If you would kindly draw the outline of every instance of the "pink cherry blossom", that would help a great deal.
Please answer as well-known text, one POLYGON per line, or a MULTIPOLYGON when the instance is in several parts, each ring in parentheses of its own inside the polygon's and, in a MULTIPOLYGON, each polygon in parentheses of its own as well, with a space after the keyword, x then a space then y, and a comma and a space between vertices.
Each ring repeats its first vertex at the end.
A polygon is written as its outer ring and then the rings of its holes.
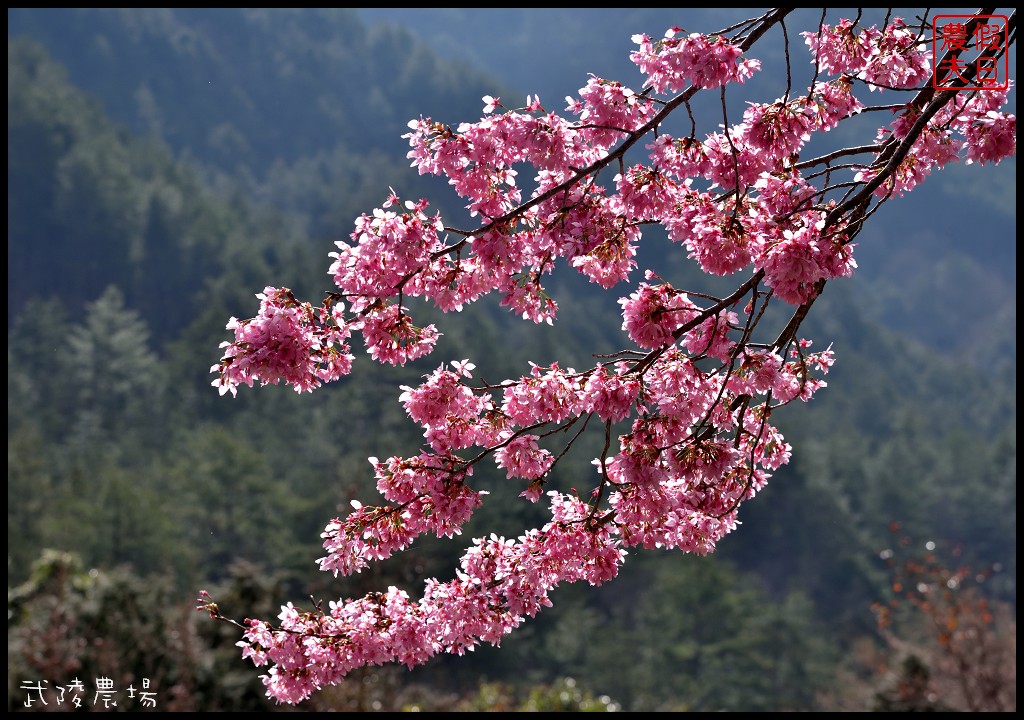
POLYGON ((667 284, 653 285, 642 283, 637 291, 628 297, 618 300, 623 309, 623 321, 622 328, 638 346, 649 349, 659 348, 674 341, 675 330, 697 314, 697 307, 687 299, 686 294, 677 291, 667 284))
POLYGON ((432 325, 420 328, 413 325, 410 317, 403 308, 397 305, 385 305, 371 310, 364 317, 361 330, 369 353, 376 360, 394 365, 404 365, 407 361, 416 359, 430 352, 436 343, 438 336, 436 328, 432 325))
POLYGON ((508 479, 515 477, 532 480, 540 478, 547 473, 551 466, 554 458, 549 451, 538 447, 539 436, 529 434, 514 438, 496 452, 495 459, 498 467, 506 470, 508 479))
POLYGON ((799 305, 817 296, 817 285, 818 281, 851 275, 856 266, 852 256, 852 248, 844 243, 841 235, 822 235, 823 219, 816 219, 811 215, 804 224, 782 231, 782 236, 766 246, 762 256, 756 261, 765 271, 766 282, 780 298, 794 305, 799 305))
POLYGON ((877 40, 872 43, 872 52, 863 69, 858 73, 858 77, 868 82, 870 90, 883 90, 889 88, 912 88, 928 81, 931 77, 930 48, 927 43, 919 40, 915 31, 909 29, 901 18, 896 18, 884 30, 878 33, 877 40))
POLYGON ((641 388, 640 380, 634 375, 629 374, 628 365, 621 363, 616 366, 616 372, 612 372, 604 365, 598 364, 587 378, 582 394, 582 409, 586 412, 594 412, 604 422, 618 422, 629 416, 633 406, 639 399, 641 388))
POLYGON ((683 37, 676 37, 678 29, 672 28, 661 40, 653 41, 646 35, 633 35, 633 41, 641 47, 631 54, 631 59, 648 78, 648 82, 658 93, 677 92, 689 85, 707 89, 720 87, 729 82, 742 83, 761 67, 758 61, 744 58, 741 50, 721 36, 709 37, 696 33, 683 37))
POLYGON ((997 164, 1002 160, 1016 153, 1016 119, 1015 115, 989 111, 965 129, 965 145, 967 149, 967 164, 978 162, 983 165, 987 163, 997 164))
POLYGON ((858 28, 851 20, 843 20, 834 26, 824 24, 816 31, 810 31, 801 33, 813 55, 812 62, 816 62, 822 72, 831 75, 855 75, 863 69, 875 52, 874 47, 879 35, 875 28, 868 29, 858 28))
POLYGON ((221 343, 225 351, 222 360, 210 369, 219 375, 212 383, 222 395, 228 392, 235 396, 239 384, 253 385, 257 380, 262 385, 277 384, 283 381, 299 392, 310 392, 325 382, 333 381, 351 372, 352 355, 344 341, 351 332, 342 319, 343 306, 337 305, 331 310, 326 307, 316 310, 308 303, 299 303, 288 288, 267 287, 257 298, 261 301, 259 316, 242 322, 232 317, 226 328, 234 331, 235 341, 221 343))
POLYGON ((777 158, 783 158, 798 152, 809 139, 815 122, 816 108, 804 98, 787 102, 778 101, 770 104, 762 104, 750 103, 750 107, 745 111, 741 134, 742 140, 751 148, 777 158))

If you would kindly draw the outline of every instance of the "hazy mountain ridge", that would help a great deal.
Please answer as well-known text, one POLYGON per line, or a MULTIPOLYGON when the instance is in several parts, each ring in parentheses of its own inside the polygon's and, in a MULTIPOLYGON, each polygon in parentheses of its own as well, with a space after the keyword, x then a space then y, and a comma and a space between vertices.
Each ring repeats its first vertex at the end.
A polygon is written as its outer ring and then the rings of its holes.
MULTIPOLYGON (((261 204, 275 207, 290 218, 282 232, 322 240, 347 234, 356 215, 378 205, 390 185, 407 197, 426 195, 444 210, 453 199, 449 192, 403 167, 405 122, 422 114, 452 122, 479 117, 482 94, 537 93, 555 110, 594 73, 636 82, 640 74, 628 58, 634 32, 656 35, 673 25, 704 31, 758 14, 754 10, 670 9, 413 9, 407 8, 315 10, 79 9, 8 9, 9 34, 27 33, 39 39, 68 68, 71 81, 99 99, 112 117, 139 134, 155 133, 180 157, 196 162, 221 185, 237 186, 261 204)), ((1006 323, 1015 320, 1015 218, 1015 157, 996 168, 951 167, 908 196, 888 203, 858 241, 856 296, 873 318, 914 337, 939 352, 975 362, 986 362, 986 346, 1015 357, 1015 341, 1007 345, 1006 323)), ((761 77, 783 76, 777 47, 767 42, 754 54, 766 64, 761 77)), ((793 49, 794 63, 807 54, 802 45, 793 49)))

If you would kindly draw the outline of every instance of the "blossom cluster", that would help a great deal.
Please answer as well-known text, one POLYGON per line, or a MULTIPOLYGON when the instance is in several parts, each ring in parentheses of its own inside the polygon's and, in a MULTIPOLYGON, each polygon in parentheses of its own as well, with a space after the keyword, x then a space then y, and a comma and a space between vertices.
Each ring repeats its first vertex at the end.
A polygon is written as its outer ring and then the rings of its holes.
POLYGON ((903 89, 918 87, 930 79, 931 65, 928 44, 900 18, 895 18, 883 29, 873 26, 865 28, 850 20, 844 20, 834 26, 823 24, 817 31, 801 33, 823 72, 833 75, 852 75, 867 83, 870 90, 903 89))
POLYGON ((314 308, 308 303, 299 303, 289 289, 269 287, 256 296, 260 301, 260 312, 255 318, 242 321, 231 317, 226 329, 234 331, 234 341, 221 343, 226 352, 220 362, 210 369, 219 376, 212 383, 222 395, 228 392, 236 395, 238 385, 244 384, 251 387, 258 381, 262 385, 284 382, 299 392, 310 392, 325 382, 336 380, 350 372, 353 358, 345 341, 351 333, 351 327, 343 318, 344 305, 340 303, 314 308))
POLYGON ((607 291, 620 286, 621 329, 631 345, 614 357, 583 370, 533 364, 525 375, 493 384, 475 381, 468 359, 439 366, 417 385, 402 386, 399 401, 426 441, 417 455, 370 460, 382 505, 353 503, 351 513, 326 525, 320 568, 348 576, 407 548, 421 535, 458 536, 487 494, 470 486, 479 463, 488 462, 531 503, 547 497, 550 521, 513 539, 494 536, 474 540, 452 581, 427 580, 419 601, 394 587, 306 612, 287 604, 276 622, 248 620, 240 648, 257 666, 271 665, 264 679, 270 696, 294 704, 360 666, 390 662, 415 666, 442 652, 462 654, 482 642, 495 643, 549 603, 549 592, 561 583, 610 581, 632 548, 667 548, 706 555, 737 526, 741 505, 760 491, 793 452, 771 419, 780 406, 814 397, 835 359, 830 348, 816 353, 797 333, 800 321, 828 282, 854 273, 853 239, 874 206, 910 191, 949 161, 997 163, 1015 153, 1015 116, 1002 112, 1006 90, 949 96, 915 92, 868 144, 810 159, 803 158, 812 139, 867 111, 856 90, 918 89, 928 81, 931 66, 918 33, 897 18, 882 28, 844 21, 803 34, 815 73, 804 91, 749 104, 738 123, 724 122, 706 136, 669 134, 662 123, 699 92, 745 83, 760 67, 742 37, 758 38, 784 16, 771 13, 753 24, 749 36, 701 35, 672 28, 659 41, 637 34, 632 59, 646 77, 643 91, 592 76, 561 115, 546 110, 535 95, 514 110, 485 95, 482 120, 452 126, 424 117, 409 123, 409 160, 420 173, 445 177, 478 226, 468 231, 450 227, 422 201, 404 203, 393 190, 381 207, 357 219, 349 242, 338 242, 329 273, 337 288, 319 308, 297 301, 287 289, 265 288, 256 318, 228 323, 235 336, 214 369, 221 394, 245 385, 285 382, 301 393, 346 375, 351 368, 350 336, 359 332, 372 359, 398 366, 431 353, 440 335, 434 325, 416 326, 404 299, 422 298, 451 313, 493 292, 513 312, 536 323, 555 321, 558 309, 543 282, 560 265, 573 268, 607 291), (645 226, 658 225, 706 274, 745 276, 734 293, 720 297, 680 289, 650 270, 631 285, 645 226), (605 448, 593 461, 593 477, 572 479, 585 492, 559 490, 559 461, 588 426, 603 433, 605 448), (762 339, 758 323, 775 299, 789 305, 792 319, 781 334, 762 339))
POLYGON ((740 48, 722 36, 710 36, 694 33, 679 37, 684 31, 679 28, 670 28, 663 37, 656 41, 644 34, 634 35, 632 40, 641 47, 630 55, 631 59, 648 78, 648 83, 659 93, 674 93, 691 86, 706 89, 721 87, 731 82, 742 83, 760 68, 760 61, 744 58, 740 48))
POLYGON ((593 520, 588 507, 576 498, 552 492, 549 497, 552 521, 513 540, 494 535, 476 540, 462 558, 456 578, 448 582, 428 580, 421 600, 413 601, 407 593, 394 587, 354 600, 331 602, 328 611, 301 612, 290 603, 282 608, 276 628, 261 620, 248 620, 240 645, 243 655, 259 667, 271 663, 265 682, 269 695, 283 702, 297 703, 323 687, 338 683, 351 669, 395 661, 413 667, 442 652, 462 655, 482 642, 494 643, 551 603, 549 593, 561 583, 584 581, 597 585, 615 577, 624 558, 607 526, 593 520))

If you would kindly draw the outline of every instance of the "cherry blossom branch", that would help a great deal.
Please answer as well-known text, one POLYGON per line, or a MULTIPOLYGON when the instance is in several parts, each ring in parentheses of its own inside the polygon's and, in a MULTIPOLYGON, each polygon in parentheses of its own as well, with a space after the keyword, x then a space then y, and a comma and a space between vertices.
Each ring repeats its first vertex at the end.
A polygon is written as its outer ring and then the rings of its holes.
MULTIPOLYGON (((407 298, 427 298, 449 313, 496 290, 503 304, 531 321, 552 323, 558 307, 541 280, 563 260, 607 291, 629 281, 642 231, 655 224, 707 274, 746 277, 728 296, 683 291, 650 270, 619 297, 623 330, 632 347, 602 356, 586 371, 534 365, 520 378, 468 385, 475 366, 467 360, 440 365, 416 386, 403 386, 399 402, 423 432, 426 446, 415 457, 369 458, 385 507, 354 507, 325 528, 321 570, 348 575, 407 547, 422 533, 454 537, 484 500, 467 482, 487 458, 524 488, 519 496, 537 504, 553 471, 597 418, 604 430, 593 481, 590 494, 546 492, 550 521, 513 539, 494 536, 473 540, 451 582, 427 579, 419 601, 395 588, 303 612, 288 604, 276 624, 252 619, 243 624, 242 655, 269 669, 264 681, 271 697, 296 703, 359 666, 389 662, 419 665, 440 652, 462 654, 482 642, 494 643, 549 603, 548 593, 563 581, 599 584, 614 577, 630 549, 658 547, 706 555, 735 527, 740 509, 790 457, 791 448, 769 420, 774 409, 814 397, 834 361, 831 348, 814 353, 797 332, 827 283, 855 272, 854 239, 878 209, 958 158, 992 164, 1015 153, 1015 117, 1001 112, 1005 91, 934 90, 922 40, 926 19, 915 29, 888 14, 882 28, 861 26, 861 15, 802 34, 813 65, 807 94, 793 95, 792 47, 785 19, 794 8, 779 8, 707 36, 672 28, 659 40, 638 34, 632 58, 647 78, 640 92, 594 76, 566 108, 574 121, 546 111, 536 96, 507 112, 496 97, 484 96, 484 119, 454 127, 423 118, 410 123, 410 161, 422 172, 446 177, 478 226, 462 230, 427 212, 427 200, 402 202, 393 190, 382 207, 357 219, 351 242, 339 242, 330 271, 337 286, 319 309, 298 301, 288 289, 265 288, 258 317, 228 323, 236 335, 213 370, 219 391, 235 393, 238 385, 286 383, 303 393, 349 374, 352 358, 349 337, 360 332, 373 359, 398 366, 431 353, 439 334, 434 326, 416 327, 404 305, 407 298), (788 73, 785 94, 771 103, 750 103, 739 122, 729 122, 725 86, 745 83, 761 66, 744 54, 778 24, 788 73), (885 109, 895 114, 871 144, 857 144, 801 161, 798 154, 814 135, 828 133, 857 114, 885 109), (699 140, 691 100, 702 90, 720 90, 722 129, 699 140), (910 103, 865 108, 854 90, 914 92, 910 103), (770 305, 791 306, 790 317, 773 341, 761 326, 770 305), (690 137, 674 139, 663 127, 681 107, 690 119, 690 137), (535 171, 533 190, 525 197, 515 178, 522 167, 535 171), (834 161, 861 155, 864 163, 834 161)), ((1015 12, 1006 36, 1016 38, 1015 12)), ((212 600, 200 606, 219 616, 212 600)))

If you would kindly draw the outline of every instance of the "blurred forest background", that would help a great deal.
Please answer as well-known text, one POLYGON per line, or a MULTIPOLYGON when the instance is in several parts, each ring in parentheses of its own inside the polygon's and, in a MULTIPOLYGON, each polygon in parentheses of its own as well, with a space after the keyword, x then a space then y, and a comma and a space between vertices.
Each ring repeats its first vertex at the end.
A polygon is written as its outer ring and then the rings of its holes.
MULTIPOLYGON (((417 595, 425 574, 448 578, 463 547, 477 530, 515 535, 538 519, 496 472, 478 480, 494 492, 461 542, 428 542, 356 578, 339 581, 316 571, 320 531, 355 498, 376 497, 367 457, 414 453, 422 438, 397 401, 399 388, 451 359, 471 358, 488 380, 520 376, 532 361, 581 367, 624 344, 614 302, 568 272, 551 286, 562 311, 553 329, 521 322, 488 299, 460 315, 433 319, 444 334, 434 355, 402 369, 383 368, 361 356, 352 376, 309 397, 278 386, 221 399, 210 384, 229 316, 252 317, 264 285, 288 286, 316 304, 329 286, 327 253, 394 188, 404 198, 428 197, 445 218, 460 218, 461 204, 442 186, 407 167, 404 124, 422 115, 452 123, 479 118, 485 93, 514 108, 535 92, 554 111, 593 74, 636 85, 640 74, 628 60, 632 33, 660 36, 671 25, 710 32, 743 17, 735 10, 402 9, 8 9, 8 330, 9 710, 54 709, 25 705, 27 682, 111 678, 118 690, 149 680, 161 710, 273 710, 254 669, 234 647, 238 632, 194 610, 197 590, 208 589, 229 617, 274 617, 281 602, 347 597, 395 583, 417 595)), ((793 460, 741 514, 742 526, 707 559, 651 552, 630 557, 620 578, 602 588, 563 587, 554 594, 555 605, 502 644, 410 671, 398 666, 363 670, 298 710, 1015 710, 1016 158, 997 167, 955 166, 879 212, 859 238, 857 276, 829 286, 801 333, 838 353, 828 387, 807 406, 787 408, 779 423, 794 447, 793 460)), ((642 257, 681 288, 700 281, 699 271, 654 238, 642 257)), ((755 47, 767 82, 779 80, 780 45, 755 47)), ((584 447, 557 480, 568 488, 599 451, 584 447)), ((773 100, 782 93, 753 83, 733 91, 733 102, 773 100)), ((794 42, 795 67, 809 57, 794 42)))

